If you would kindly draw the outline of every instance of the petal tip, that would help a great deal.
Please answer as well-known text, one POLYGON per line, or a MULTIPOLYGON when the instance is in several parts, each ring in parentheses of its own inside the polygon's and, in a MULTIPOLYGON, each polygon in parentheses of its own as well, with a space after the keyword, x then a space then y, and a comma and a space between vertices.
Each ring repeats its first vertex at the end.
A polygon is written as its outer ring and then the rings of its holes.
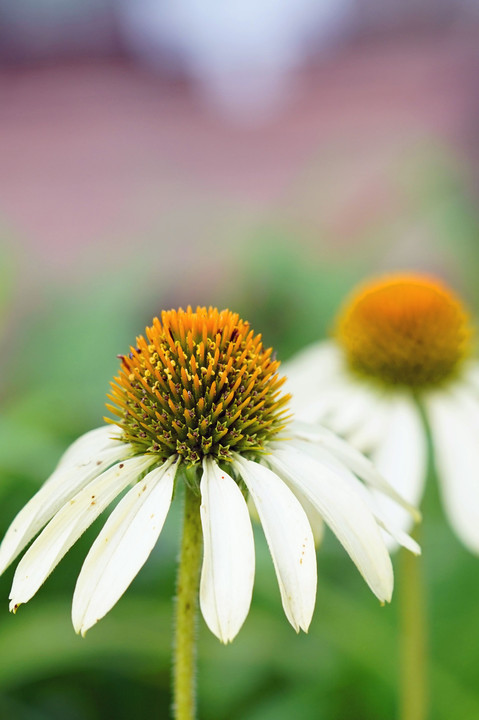
POLYGON ((420 510, 414 506, 411 505, 411 508, 410 513, 416 523, 421 523, 423 518, 422 514, 420 510))
POLYGON ((18 609, 22 603, 20 602, 15 602, 12 598, 9 604, 9 611, 15 614, 17 613, 18 609))
POLYGON ((85 638, 86 634, 91 627, 92 625, 88 625, 81 621, 78 622, 72 621, 75 632, 83 638, 85 638))
POLYGON ((392 592, 393 590, 391 586, 391 589, 386 592, 383 597, 379 598, 381 606, 384 607, 385 605, 390 603, 392 599, 392 592))
POLYGON ((232 637, 221 637, 219 638, 221 643, 226 646, 232 642, 234 638, 232 637))
POLYGON ((227 630, 224 630, 220 627, 213 629, 210 625, 209 628, 213 634, 217 637, 220 642, 225 646, 231 643, 235 638, 238 633, 239 629, 234 632, 231 632, 231 629, 227 630))

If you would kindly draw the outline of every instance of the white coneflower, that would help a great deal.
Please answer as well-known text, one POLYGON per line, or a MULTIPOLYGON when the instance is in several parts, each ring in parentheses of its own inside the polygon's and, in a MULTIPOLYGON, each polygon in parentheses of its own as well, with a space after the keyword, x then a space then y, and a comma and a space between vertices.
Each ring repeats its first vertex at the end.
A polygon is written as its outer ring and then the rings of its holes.
MULTIPOLYGON (((459 299, 439 280, 416 274, 396 274, 364 284, 351 297, 338 317, 333 340, 312 345, 287 364, 288 388, 293 394, 293 410, 298 419, 322 423, 369 455, 374 465, 395 488, 413 505, 419 505, 423 494, 427 465, 427 431, 423 418, 429 427, 432 437, 434 461, 440 483, 445 510, 457 535, 472 552, 479 552, 479 483, 476 476, 479 469, 479 363, 472 358, 472 332, 468 313, 459 299)), ((412 520, 398 505, 378 496, 378 504, 391 520, 407 531, 412 520)))
POLYGON ((11 592, 11 610, 30 600, 75 541, 112 501, 126 490, 92 546, 79 575, 73 599, 73 625, 83 634, 112 608, 144 564, 159 537, 178 482, 185 485, 188 521, 201 527, 190 549, 200 557, 202 534, 204 547, 199 596, 202 614, 210 630, 225 644, 234 638, 248 614, 253 588, 255 565, 253 534, 245 498, 253 500, 271 552, 286 616, 296 630, 309 628, 316 596, 316 558, 311 524, 323 518, 344 546, 373 592, 382 601, 389 601, 394 584, 391 563, 380 528, 384 528, 415 552, 417 545, 403 533, 396 534, 375 505, 370 487, 398 502, 402 502, 363 456, 335 437, 323 432, 320 445, 307 440, 308 431, 293 429, 285 410, 289 397, 280 392, 284 380, 278 376, 279 363, 237 313, 201 308, 164 312, 121 360, 120 372, 112 384, 110 424, 81 436, 66 452, 55 472, 12 522, 0 548, 0 571, 5 569, 41 529, 17 567, 11 592))

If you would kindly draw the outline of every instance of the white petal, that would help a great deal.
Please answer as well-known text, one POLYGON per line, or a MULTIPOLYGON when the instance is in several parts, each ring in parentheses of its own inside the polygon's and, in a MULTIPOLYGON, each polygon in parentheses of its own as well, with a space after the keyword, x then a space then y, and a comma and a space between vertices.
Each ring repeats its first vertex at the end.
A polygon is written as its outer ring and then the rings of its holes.
MULTIPOLYGON (((323 518, 314 506, 310 502, 305 495, 296 490, 294 493, 295 494, 307 516, 312 531, 315 544, 317 549, 323 541, 325 528, 323 518)), ((250 494, 249 493, 247 503, 250 516, 255 523, 260 524, 261 522, 255 505, 250 494)))
POLYGON ((374 450, 382 439, 384 434, 384 428, 388 418, 390 405, 388 397, 382 398, 378 396, 377 401, 366 414, 361 424, 354 429, 347 437, 348 442, 362 453, 369 453, 374 450))
POLYGON ((306 496, 299 491, 295 491, 294 493, 301 505, 308 519, 313 535, 315 546, 317 549, 322 542, 324 537, 325 527, 323 519, 317 509, 309 500, 306 496))
POLYGON ((69 446, 60 459, 58 463, 57 468, 75 464, 88 462, 98 454, 107 449, 117 447, 120 440, 121 431, 117 426, 111 425, 105 425, 92 430, 82 435, 69 446))
POLYGON ((255 567, 254 542, 252 529, 246 502, 236 482, 212 461, 206 459, 200 488, 202 500, 200 508, 204 542, 204 555, 200 586, 200 605, 203 616, 210 630, 224 643, 228 643, 235 637, 242 625, 249 611, 253 588, 255 567))
MULTIPOLYGON (((419 506, 423 494, 426 475, 427 451, 427 444, 425 430, 418 409, 410 398, 405 396, 398 396, 391 400, 389 418, 385 424, 383 438, 378 446, 370 455, 372 463, 393 488, 412 506, 419 506)), ((409 512, 381 492, 375 492, 377 503, 382 512, 383 521, 386 528, 390 527, 407 532, 412 526, 413 520, 409 512)), ((391 543, 388 547, 394 547, 391 543)))
POLYGON ((470 414, 459 401, 443 392, 432 395, 424 399, 433 439, 435 464, 442 492, 445 510, 454 529, 461 540, 472 552, 479 553, 479 434, 475 423, 471 423, 470 414))
POLYGON ((310 345, 295 355, 289 361, 282 363, 281 370, 287 377, 287 383, 291 385, 292 391, 300 393, 313 385, 314 387, 326 384, 330 377, 343 369, 344 363, 342 351, 334 341, 324 341, 310 345))
MULTIPOLYGON (((340 438, 323 426, 315 425, 309 425, 305 423, 293 422, 291 428, 293 435, 301 439, 305 439, 334 456, 351 470, 370 486, 375 488, 391 498, 409 512, 417 523, 421 518, 420 511, 404 499, 383 477, 369 460, 347 442, 340 438)), ((275 443, 274 447, 281 449, 281 443, 275 443)))
POLYGON ((108 519, 104 527, 93 544, 86 558, 77 581, 73 599, 72 618, 75 630, 83 634, 108 612, 123 594, 146 561, 157 541, 164 524, 171 503, 176 466, 168 462, 151 471, 122 498, 108 519))
POLYGON ((469 361, 465 366, 462 371, 462 375, 467 383, 474 389, 475 393, 479 393, 479 362, 475 361, 469 361))
POLYGON ((344 371, 344 360, 340 349, 335 342, 321 342, 310 346, 296 355, 288 362, 282 364, 281 370, 286 376, 287 380, 284 387, 285 391, 292 393, 291 409, 302 420, 316 420, 337 405, 336 396, 343 392, 347 377, 344 371))
POLYGON ((334 532, 349 554, 370 587, 381 601, 390 601, 393 587, 393 576, 391 562, 379 529, 372 513, 362 499, 339 474, 324 466, 305 453, 301 453, 293 447, 276 451, 268 457, 268 461, 273 467, 293 488, 297 488, 306 495, 322 515, 326 523, 334 532))
POLYGON ((358 383, 351 383, 347 398, 336 406, 333 413, 328 418, 327 426, 334 432, 342 436, 347 436, 356 430, 373 414, 378 401, 378 394, 364 387, 358 383))
MULTIPOLYGON (((418 556, 421 552, 419 545, 408 535, 392 522, 378 501, 379 498, 390 500, 380 492, 370 488, 362 483, 347 467, 342 464, 333 456, 325 450, 305 441, 291 440, 290 445, 304 453, 309 454, 321 464, 342 477, 355 493, 359 494, 372 513, 378 524, 386 533, 386 545, 389 549, 392 537, 396 544, 407 548, 418 556)), ((295 490, 295 491, 303 505, 303 497, 295 490)), ((275 447, 281 447, 278 442, 275 447)))
POLYGON ((84 463, 70 464, 57 468, 47 481, 22 509, 9 527, 0 547, 0 572, 1 574, 38 532, 53 516, 56 512, 82 488, 112 464, 127 457, 132 451, 130 444, 122 443, 120 445, 106 449, 84 463))
POLYGON ((377 510, 373 509, 374 516, 379 526, 386 533, 385 543, 389 550, 397 545, 398 545, 407 549, 415 555, 419 556, 421 553, 421 548, 417 542, 409 535, 405 532, 393 526, 389 520, 381 515, 381 509, 377 510), (391 541, 390 537, 394 541, 394 545, 391 541))
POLYGON ((93 480, 70 500, 51 520, 23 557, 16 570, 11 591, 10 609, 15 609, 21 604, 26 602, 32 597, 68 550, 99 515, 128 484, 135 482, 139 475, 150 466, 155 458, 142 455, 127 460, 109 469, 93 480))
POLYGON ((460 407, 467 418, 467 422, 471 424, 474 429, 475 427, 475 432, 479 432, 479 401, 477 397, 471 393, 469 388, 465 383, 457 382, 449 386, 448 390, 448 394, 455 403, 457 403, 457 407, 460 407))
POLYGON ((274 472, 258 463, 235 456, 235 463, 252 497, 257 509, 272 557, 280 589, 283 607, 287 618, 297 631, 308 629, 314 608, 316 593, 317 573, 314 540, 307 517, 297 498, 274 472))
MULTIPOLYGON (((350 392, 349 387, 342 382, 337 382, 335 378, 324 388, 317 392, 312 392, 310 387, 308 393, 301 397, 298 393, 293 392, 291 402, 291 408, 296 419, 303 422, 325 422, 337 408, 348 403, 350 396, 350 392)), ((285 391, 292 392, 291 385, 285 385, 285 391)))

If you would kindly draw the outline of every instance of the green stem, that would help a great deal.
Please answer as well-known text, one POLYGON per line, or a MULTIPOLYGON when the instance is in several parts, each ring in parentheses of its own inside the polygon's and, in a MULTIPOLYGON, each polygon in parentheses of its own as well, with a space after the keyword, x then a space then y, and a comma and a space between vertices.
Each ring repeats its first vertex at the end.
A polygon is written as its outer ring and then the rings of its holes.
POLYGON ((425 720, 428 716, 428 707, 429 701, 428 690, 427 645, 426 614, 421 559, 403 548, 400 552, 399 575, 400 624, 400 661, 401 665, 400 676, 400 720, 425 720))
POLYGON ((177 582, 174 676, 174 716, 176 720, 194 720, 196 713, 195 693, 196 635, 196 621, 201 558, 202 552, 202 534, 200 516, 200 496, 185 483, 184 523, 177 582))

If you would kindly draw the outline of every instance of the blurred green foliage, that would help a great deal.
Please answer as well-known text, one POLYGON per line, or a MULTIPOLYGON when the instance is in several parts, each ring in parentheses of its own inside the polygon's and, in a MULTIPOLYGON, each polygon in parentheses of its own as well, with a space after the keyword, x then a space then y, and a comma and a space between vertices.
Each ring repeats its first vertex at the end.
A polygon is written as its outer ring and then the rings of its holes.
MULTIPOLYGON (((319 552, 319 585, 316 611, 309 635, 296 636, 284 617, 272 565, 261 530, 256 528, 257 568, 253 604, 244 627, 232 645, 223 648, 199 618, 199 707, 202 720, 290 720, 390 720, 397 716, 398 634, 397 595, 389 607, 381 608, 341 548, 329 534, 319 552)), ((4 611, 0 615, 0 717, 22 720, 119 720, 169 716, 172 619, 180 508, 176 501, 156 549, 130 589, 105 619, 82 639, 75 635, 69 617, 72 592, 81 563, 102 521, 89 530, 68 554, 35 598, 14 617, 6 612, 13 567, 0 580, 4 611)), ((142 281, 145 268, 124 268, 123 272, 99 273, 72 286, 52 285, 33 298, 15 326, 6 324, 3 338, 0 431, 0 529, 4 531, 14 515, 54 467, 59 455, 77 435, 101 423, 108 384, 117 367, 116 353, 124 352, 160 308, 171 304, 171 280, 159 285, 142 281)), ((347 260, 341 254, 325 263, 313 247, 308 258, 297 253, 293 236, 268 228, 253 238, 242 262, 235 258, 235 282, 209 288, 203 303, 215 302, 241 312, 283 358, 327 333, 344 294, 365 274, 389 268, 383 258, 372 259, 353 249, 347 260)), ((423 512, 423 565, 429 618, 431 718, 472 720, 479 717, 477 605, 479 594, 479 562, 458 543, 442 516, 434 478, 430 477, 423 512)), ((454 272, 477 311, 479 299, 475 275, 479 259, 476 212, 452 180, 440 182, 437 178, 421 201, 423 210, 441 230, 444 240, 430 266, 434 269, 454 255, 454 272)), ((179 282, 173 296, 185 306, 191 298, 179 282)))

